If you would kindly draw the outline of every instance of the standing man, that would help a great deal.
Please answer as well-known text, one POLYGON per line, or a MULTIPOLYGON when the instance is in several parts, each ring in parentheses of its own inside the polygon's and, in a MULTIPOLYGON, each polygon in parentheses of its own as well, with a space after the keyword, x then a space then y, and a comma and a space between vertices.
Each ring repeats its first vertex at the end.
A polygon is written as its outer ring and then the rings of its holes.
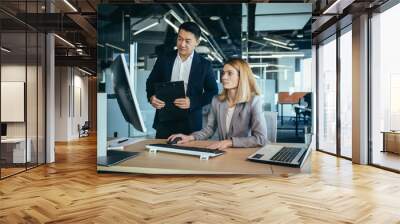
POLYGON ((157 109, 153 125, 156 130, 156 138, 168 138, 171 134, 180 133, 189 134, 202 128, 202 107, 210 103, 213 96, 218 93, 218 89, 214 74, 210 62, 197 54, 194 50, 200 42, 201 31, 198 25, 192 22, 184 22, 179 28, 176 46, 177 50, 161 56, 159 56, 147 80, 146 85, 147 97, 152 106, 157 109), (190 109, 187 120, 173 121, 167 121, 163 122, 159 121, 158 110, 164 107, 166 104, 155 96, 154 84, 160 82, 168 82, 171 81, 184 81, 186 94, 185 98, 176 99, 173 104, 182 109, 190 109))

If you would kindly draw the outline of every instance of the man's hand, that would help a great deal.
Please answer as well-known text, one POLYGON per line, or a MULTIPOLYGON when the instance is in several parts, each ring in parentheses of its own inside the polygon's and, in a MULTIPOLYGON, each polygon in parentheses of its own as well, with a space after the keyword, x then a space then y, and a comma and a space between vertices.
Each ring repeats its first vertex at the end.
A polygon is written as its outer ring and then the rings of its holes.
POLYGON ((221 140, 223 141, 219 141, 210 145, 211 146, 207 146, 207 148, 212 149, 220 149, 220 150, 228 148, 233 146, 233 144, 232 140, 221 140))
POLYGON ((177 108, 185 109, 189 109, 190 107, 190 99, 187 97, 183 98, 180 98, 175 100, 174 102, 175 106, 179 107, 177 108))
POLYGON ((162 101, 155 97, 157 96, 153 95, 150 99, 150 102, 151 104, 154 108, 159 109, 163 108, 165 106, 165 102, 162 101))

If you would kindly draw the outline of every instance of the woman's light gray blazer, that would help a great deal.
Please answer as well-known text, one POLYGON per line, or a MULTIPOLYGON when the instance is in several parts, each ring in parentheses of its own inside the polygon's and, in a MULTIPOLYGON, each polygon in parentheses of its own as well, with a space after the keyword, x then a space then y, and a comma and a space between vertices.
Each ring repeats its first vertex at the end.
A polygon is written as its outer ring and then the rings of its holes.
POLYGON ((266 122, 262 110, 262 98, 259 96, 254 96, 249 102, 237 104, 234 110, 229 129, 229 131, 226 130, 226 118, 228 107, 228 101, 220 101, 216 95, 212 100, 210 111, 208 115, 207 124, 202 130, 192 133, 196 141, 197 140, 205 140, 212 136, 217 128, 220 140, 231 139, 233 143, 233 147, 252 147, 263 146, 268 142, 267 137, 267 133, 266 122))

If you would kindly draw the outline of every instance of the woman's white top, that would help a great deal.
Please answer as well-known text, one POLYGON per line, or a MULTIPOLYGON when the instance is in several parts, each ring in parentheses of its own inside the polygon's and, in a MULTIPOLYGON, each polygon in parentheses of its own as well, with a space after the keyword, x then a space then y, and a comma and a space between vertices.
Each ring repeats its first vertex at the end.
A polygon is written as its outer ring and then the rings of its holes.
POLYGON ((235 107, 236 106, 229 108, 228 107, 226 118, 226 132, 229 133, 229 129, 231 122, 235 107))

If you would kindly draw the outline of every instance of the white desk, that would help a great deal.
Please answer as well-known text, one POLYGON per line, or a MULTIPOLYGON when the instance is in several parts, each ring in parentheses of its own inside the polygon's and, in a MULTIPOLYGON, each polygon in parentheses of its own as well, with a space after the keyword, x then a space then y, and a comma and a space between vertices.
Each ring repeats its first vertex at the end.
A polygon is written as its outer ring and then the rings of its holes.
POLYGON ((2 147, 6 146, 7 147, 11 146, 12 148, 13 153, 12 154, 13 158, 12 162, 15 163, 25 163, 25 158, 27 158, 27 162, 31 162, 31 145, 32 143, 30 138, 27 138, 26 141, 28 143, 25 152, 25 147, 26 143, 25 142, 25 138, 7 138, 5 139, 1 139, 1 141, 2 147))
MULTIPOLYGON (((156 143, 165 143, 167 140, 157 139, 151 139, 137 142, 131 145, 124 147, 125 151, 141 152, 138 156, 112 166, 97 166, 98 171, 155 174, 251 174, 255 175, 264 174, 269 174, 287 176, 298 173, 311 173, 310 157, 306 158, 307 160, 302 168, 294 168, 253 162, 246 160, 248 156, 254 153, 259 148, 233 148, 225 149, 226 154, 207 160, 200 160, 199 157, 179 154, 160 152, 150 154, 144 145, 156 143)), ((184 145, 192 146, 205 147, 214 141, 194 141, 184 145)), ((305 144, 281 143, 278 145, 300 146, 305 144)))

